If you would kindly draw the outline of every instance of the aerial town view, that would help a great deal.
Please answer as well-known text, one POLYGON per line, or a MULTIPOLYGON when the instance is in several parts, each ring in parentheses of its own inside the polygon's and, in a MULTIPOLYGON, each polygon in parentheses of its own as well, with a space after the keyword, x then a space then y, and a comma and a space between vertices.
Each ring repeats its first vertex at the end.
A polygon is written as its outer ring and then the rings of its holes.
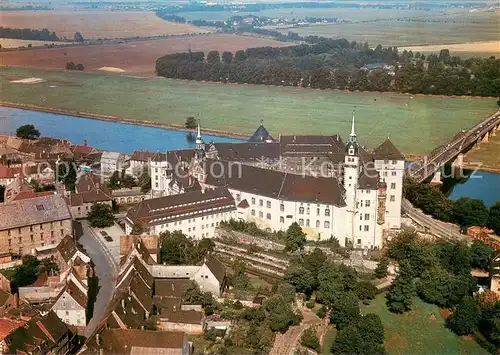
POLYGON ((361 355, 500 354, 500 1, 491 0, 0 0, 0 354, 251 355, 361 355))

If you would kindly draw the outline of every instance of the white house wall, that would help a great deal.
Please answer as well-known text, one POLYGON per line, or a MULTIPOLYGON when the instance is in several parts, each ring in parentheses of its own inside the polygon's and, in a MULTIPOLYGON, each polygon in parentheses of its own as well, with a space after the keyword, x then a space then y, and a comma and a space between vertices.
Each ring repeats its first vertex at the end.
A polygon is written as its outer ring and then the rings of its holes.
POLYGON ((387 229, 397 229, 401 228, 401 210, 403 187, 404 161, 400 160, 396 161, 390 160, 375 160, 375 167, 380 174, 380 178, 384 180, 387 186, 386 211, 385 222, 384 227, 387 229))
POLYGON ((52 309, 57 315, 64 323, 76 326, 80 326, 84 327, 86 324, 85 313, 85 309, 81 306, 65 291, 52 307, 52 309))

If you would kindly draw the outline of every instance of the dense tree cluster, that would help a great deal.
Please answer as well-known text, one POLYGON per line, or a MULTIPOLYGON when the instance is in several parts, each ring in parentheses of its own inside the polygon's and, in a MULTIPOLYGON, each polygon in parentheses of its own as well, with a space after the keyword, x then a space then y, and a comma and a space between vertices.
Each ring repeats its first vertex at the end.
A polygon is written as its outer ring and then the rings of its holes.
POLYGON ((359 318, 357 323, 350 324, 338 332, 334 343, 331 350, 333 354, 359 354, 374 355, 385 354, 384 343, 384 327, 378 315, 369 313, 359 318))
POLYGON ((59 39, 55 33, 56 32, 49 32, 46 28, 41 30, 25 28, 24 29, 0 27, 0 38, 4 38, 19 39, 28 40, 51 41, 59 41, 59 39))
POLYGON ((115 218, 113 214, 112 208, 110 205, 102 203, 94 203, 91 208, 87 216, 87 220, 92 227, 103 228, 112 226, 114 224, 115 218))
POLYGON ((73 62, 67 62, 65 66, 65 69, 68 70, 72 70, 83 71, 84 69, 84 68, 83 64, 79 63, 80 64, 76 64, 73 62))
POLYGON ((463 227, 478 226, 488 226, 500 234, 500 201, 489 209, 485 205, 483 201, 479 199, 474 199, 466 197, 462 197, 454 201, 448 198, 440 189, 429 184, 421 183, 420 184, 405 180, 404 187, 404 195, 415 207, 420 208, 423 212, 443 221, 456 223, 463 227))
POLYGON ((477 282, 471 275, 471 267, 488 268, 491 248, 476 240, 471 246, 464 244, 432 243, 418 239, 414 232, 404 231, 390 241, 388 251, 388 255, 399 263, 399 269, 398 274, 386 296, 389 310, 399 313, 406 312, 412 308, 412 300, 417 295, 426 302, 435 304, 440 307, 454 309, 452 315, 447 319, 446 326, 459 335, 468 335, 480 331, 487 340, 480 344, 488 348, 500 345, 500 303, 495 294, 490 298, 489 293, 473 295, 477 288, 477 282))
POLYGON ((156 60, 156 71, 158 75, 170 78, 229 83, 241 83, 286 86, 298 86, 323 89, 337 89, 371 91, 393 91, 417 94, 498 96, 500 92, 500 60, 493 58, 472 58, 463 60, 459 57, 451 57, 448 50, 441 51, 440 55, 432 54, 427 57, 408 51, 398 52, 396 47, 383 48, 380 44, 372 50, 368 45, 345 40, 319 37, 307 37, 306 42, 310 43, 281 48, 263 47, 237 51, 230 61, 229 54, 222 54, 222 61, 219 52, 211 51, 206 58, 203 52, 193 52, 169 54, 156 60), (375 67, 365 67, 373 63, 375 67), (390 65, 391 69, 383 66, 390 65))
POLYGON ((28 125, 23 125, 17 128, 16 132, 16 136, 19 138, 26 139, 34 140, 39 138, 41 134, 40 134, 39 130, 36 129, 34 125, 30 124, 26 124, 28 125))
POLYGON ((195 242, 179 231, 169 232, 171 231, 166 231, 160 234, 160 259, 161 263, 169 265, 194 265, 200 262, 203 258, 206 255, 214 250, 215 246, 214 242, 210 239, 205 238, 197 242, 195 242))
POLYGON ((76 168, 76 164, 74 160, 62 161, 56 166, 56 182, 63 182, 67 190, 74 192, 75 191, 77 175, 76 168))

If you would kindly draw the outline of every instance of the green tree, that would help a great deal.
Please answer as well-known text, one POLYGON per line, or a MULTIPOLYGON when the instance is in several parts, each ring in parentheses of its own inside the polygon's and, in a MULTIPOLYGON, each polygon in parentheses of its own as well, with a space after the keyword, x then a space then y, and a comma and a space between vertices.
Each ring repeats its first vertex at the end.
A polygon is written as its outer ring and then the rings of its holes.
POLYGON ((488 222, 489 212, 483 201, 479 199, 474 199, 466 197, 462 197, 454 201, 452 211, 453 216, 454 220, 462 226, 466 227, 473 226, 486 226, 487 222, 488 222))
POLYGON ((56 172, 56 182, 63 182, 66 188, 67 189, 73 192, 75 191, 77 175, 76 168, 76 164, 74 160, 72 161, 62 161, 57 165, 56 172))
POLYGON ((365 300, 369 299, 370 300, 374 298, 377 292, 377 289, 371 282, 367 281, 359 281, 356 285, 355 289, 354 289, 356 294, 360 300, 365 300))
POLYGON ((269 319, 269 326, 272 331, 278 331, 283 333, 287 331, 290 326, 300 323, 301 319, 298 315, 293 312, 291 303, 290 303, 285 300, 280 296, 276 296, 271 298, 266 302, 264 306, 269 314, 268 321, 269 319))
POLYGON ((233 59, 233 54, 232 52, 224 51, 222 55, 222 62, 227 65, 231 63, 233 59))
POLYGON ((497 235, 500 235, 500 201, 491 206, 489 212, 488 224, 488 227, 494 230, 497 235))
POLYGON ((40 263, 34 256, 29 255, 25 255, 22 259, 22 264, 14 268, 14 272, 11 279, 11 292, 16 294, 19 287, 30 285, 35 282, 38 276, 38 267, 40 263))
POLYGON ((119 171, 114 171, 110 178, 109 179, 108 183, 108 187, 113 190, 118 189, 122 186, 119 185, 121 184, 120 173, 119 171))
POLYGON ((84 42, 84 39, 81 33, 80 32, 76 32, 74 35, 74 41, 77 42, 84 42))
POLYGON ((387 269, 389 265, 390 262, 390 258, 383 256, 378 263, 376 268, 374 271, 376 277, 380 279, 381 278, 383 278, 387 276, 387 269))
POLYGON ((197 258, 198 260, 202 260, 205 256, 215 251, 215 242, 211 239, 207 238, 204 238, 197 242, 196 247, 197 258))
POLYGON ((360 315, 359 300, 355 293, 351 292, 344 292, 338 295, 335 301, 330 305, 332 313, 332 317, 331 320, 335 325, 337 329, 342 329, 350 324, 355 324, 358 322, 360 315))
POLYGON ((123 188, 131 188, 137 186, 136 180, 130 175, 126 174, 123 174, 120 180, 120 186, 123 188))
POLYGON ((467 244, 463 243, 454 244, 446 243, 439 243, 434 246, 436 250, 442 266, 454 274, 470 274, 471 269, 472 255, 471 250, 467 244))
POLYGON ((38 139, 40 136, 40 132, 36 129, 34 125, 30 124, 26 124, 19 127, 16 131, 16 136, 19 138, 33 140, 38 139))
POLYGON ((363 341, 362 337, 357 328, 355 324, 351 324, 338 331, 333 345, 331 350, 333 354, 361 354, 360 351, 362 347, 363 341))
POLYGON ((185 127, 185 128, 190 129, 196 129, 197 127, 197 122, 195 118, 196 117, 190 116, 186 118, 185 127))
POLYGON ((250 286, 250 282, 245 272, 246 272, 246 264, 243 260, 239 259, 236 259, 233 264, 233 273, 230 279, 230 283, 234 288, 243 290, 248 288, 250 286))
POLYGON ((220 63, 220 56, 218 51, 210 51, 207 56, 206 60, 208 64, 211 64, 220 63))
POLYGON ((358 330, 361 334, 364 341, 368 343, 383 345, 384 339, 384 327, 380 318, 377 314, 369 313, 361 317, 357 325, 358 330))
POLYGON ((82 71, 84 71, 84 67, 83 64, 80 63, 76 65, 75 70, 82 71))
POLYGON ((489 245, 487 245, 482 241, 478 240, 474 240, 470 248, 471 254, 471 265, 473 268, 477 268, 485 270, 489 270, 490 264, 490 257, 493 250, 489 245))
POLYGON ((90 211, 87 216, 88 221, 92 227, 103 228, 112 226, 114 224, 115 218, 113 214, 112 209, 108 204, 98 203, 94 203, 92 206, 90 211))
POLYGON ((447 318, 446 322, 446 326, 451 330, 458 335, 467 335, 472 333, 477 329, 481 316, 480 310, 474 299, 469 296, 465 296, 462 300, 457 306, 454 312, 451 316, 447 318))
POLYGON ((455 275, 441 267, 436 265, 423 273, 417 285, 418 292, 420 296, 424 301, 438 305, 440 307, 453 307, 465 296, 473 293, 475 283, 473 278, 468 274, 455 275))
POLYGON ((247 55, 244 50, 237 50, 234 56, 234 61, 241 62, 241 61, 245 61, 247 59, 247 55))
POLYGON ((203 295, 198 285, 195 281, 190 281, 185 288, 182 294, 182 298, 183 302, 187 304, 200 305, 202 304, 203 295))
POLYGON ((148 169, 144 169, 144 170, 139 178, 138 185, 139 186, 141 187, 141 192, 144 193, 148 193, 151 189, 151 178, 149 174, 148 169))
POLYGON ((295 300, 295 295, 296 295, 294 286, 290 284, 285 282, 282 282, 277 285, 275 294, 280 295, 287 301, 291 303, 295 300))
POLYGON ((392 284, 386 296, 387 301, 386 302, 388 309, 392 312, 399 313, 403 313, 411 309, 413 299, 416 294, 416 288, 413 279, 412 273, 409 269, 409 265, 404 262, 400 262, 398 274, 392 284))
POLYGON ((142 226, 141 223, 135 223, 131 231, 131 235, 141 235, 144 231, 142 226))
POLYGON ((166 231, 160 234, 160 257, 161 263, 169 265, 191 265, 201 261, 197 259, 197 252, 192 240, 186 237, 182 232, 178 231, 170 232, 171 231, 166 231))
POLYGON ((287 270, 284 276, 284 281, 291 284, 295 287, 296 292, 303 293, 309 296, 313 293, 317 286, 317 281, 309 270, 301 266, 297 265, 291 265, 287 270))
POLYGON ((298 250, 302 250, 305 245, 306 241, 306 236, 302 229, 297 222, 293 222, 287 230, 286 235, 285 246, 285 250, 290 252, 294 252, 298 250))
POLYGON ((76 68, 76 66, 74 62, 67 62, 65 67, 67 71, 68 70, 75 70, 76 68))
POLYGON ((316 351, 318 353, 321 349, 320 343, 312 326, 304 331, 301 337, 301 345, 316 351))

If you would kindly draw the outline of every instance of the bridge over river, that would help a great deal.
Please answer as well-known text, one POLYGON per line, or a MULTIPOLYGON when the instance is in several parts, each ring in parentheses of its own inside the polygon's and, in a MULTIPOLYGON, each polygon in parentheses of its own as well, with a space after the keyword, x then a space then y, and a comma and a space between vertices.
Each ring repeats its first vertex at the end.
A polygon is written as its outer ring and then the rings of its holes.
POLYGON ((407 170, 408 176, 418 182, 422 182, 432 176, 434 182, 440 182, 441 176, 441 170, 444 165, 451 162, 453 167, 462 167, 464 154, 471 149, 478 147, 482 144, 488 142, 490 135, 495 135, 497 131, 500 132, 500 111, 498 111, 467 131, 460 132, 449 142, 436 148, 426 157, 423 160, 412 163, 407 170))
MULTIPOLYGON (((407 169, 407 175, 416 181, 421 183, 433 176, 432 182, 441 183, 441 172, 443 167, 448 163, 452 162, 452 167, 461 168, 463 164, 463 157, 466 152, 488 142, 490 135, 500 134, 500 111, 498 111, 467 131, 463 131, 459 133, 448 143, 433 150, 430 155, 419 161, 413 163, 407 169)), ((458 226, 453 226, 447 223, 436 220, 431 216, 424 214, 421 210, 414 208, 408 200, 404 199, 402 206, 403 211, 414 221, 436 236, 450 242, 459 242, 467 240, 466 236, 460 233, 458 226)))

